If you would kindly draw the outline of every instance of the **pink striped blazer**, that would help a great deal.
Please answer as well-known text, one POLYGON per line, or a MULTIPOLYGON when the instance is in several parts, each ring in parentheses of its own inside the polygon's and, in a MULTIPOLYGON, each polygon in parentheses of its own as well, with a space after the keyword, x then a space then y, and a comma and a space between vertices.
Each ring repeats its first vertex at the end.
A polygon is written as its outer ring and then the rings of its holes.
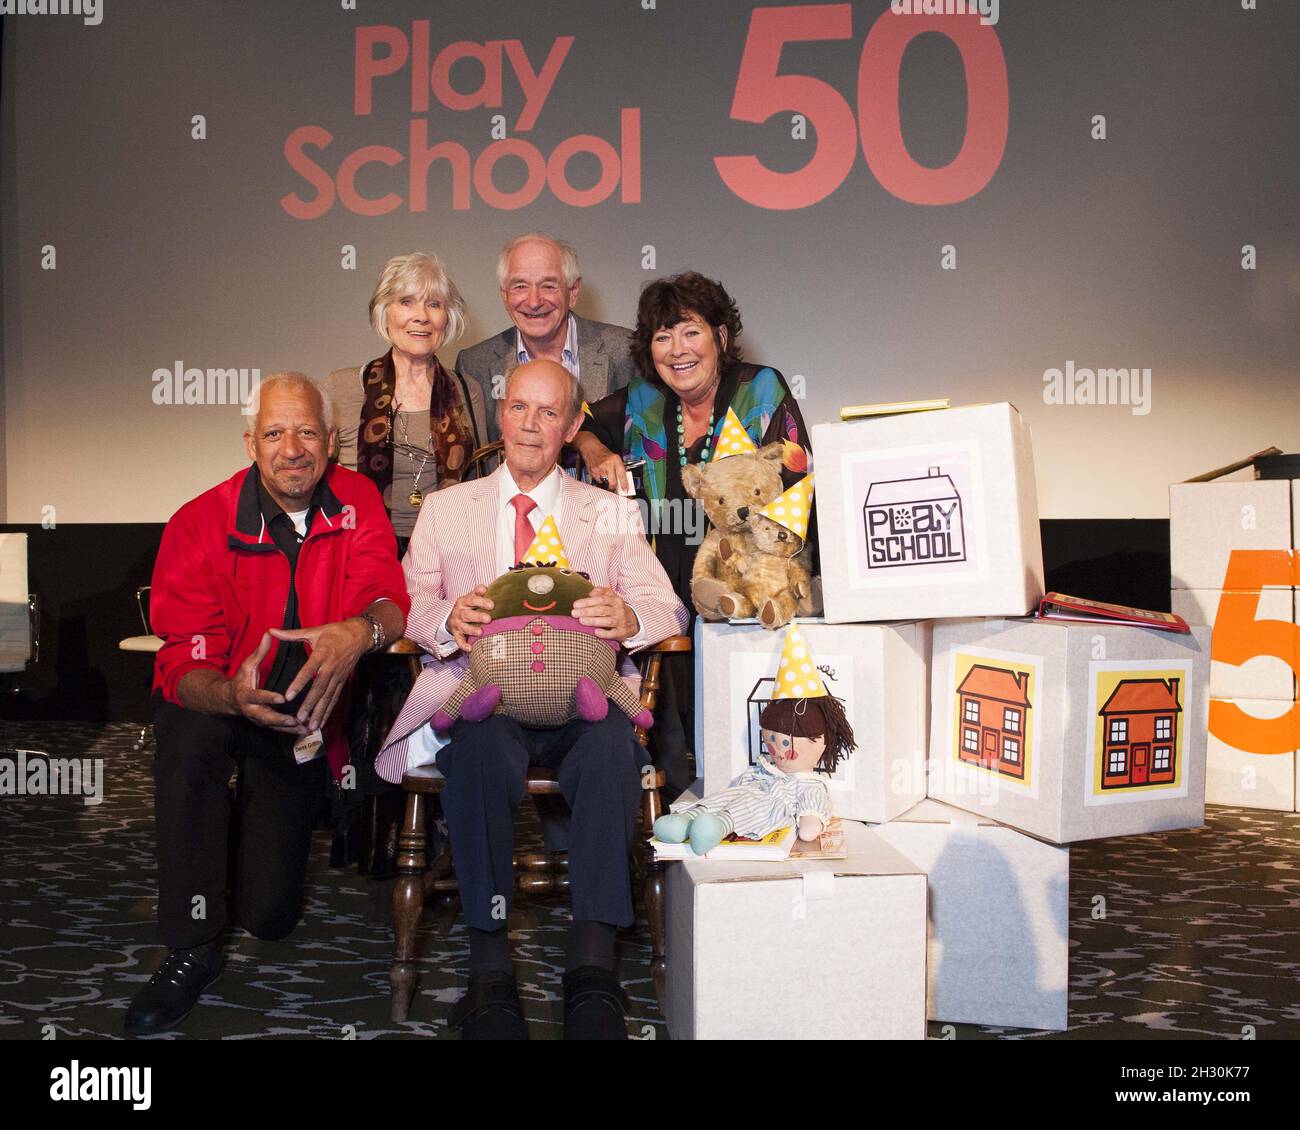
MULTIPOLYGON (((480 584, 488 584, 496 577, 496 538, 500 473, 437 491, 426 498, 402 564, 412 601, 405 634, 437 659, 425 665, 386 739, 375 763, 379 776, 398 783, 406 769, 409 737, 429 720, 463 678, 468 659, 453 643, 441 650, 435 638, 456 599, 480 584)), ((612 587, 639 616, 646 642, 624 655, 622 670, 638 694, 636 671, 627 656, 686 629, 689 617, 646 539, 637 503, 563 475, 558 527, 572 567, 588 574, 594 585, 612 587)))

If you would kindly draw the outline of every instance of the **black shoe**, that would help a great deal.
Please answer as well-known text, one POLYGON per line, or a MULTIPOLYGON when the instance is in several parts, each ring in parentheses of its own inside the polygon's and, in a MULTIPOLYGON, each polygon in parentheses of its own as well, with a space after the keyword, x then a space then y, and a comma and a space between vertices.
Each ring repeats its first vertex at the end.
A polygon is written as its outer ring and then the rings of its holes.
POLYGON ((166 1031, 176 1027, 186 1019, 201 994, 221 977, 222 951, 220 938, 196 947, 171 950, 145 987, 137 994, 127 1011, 123 1027, 129 1035, 147 1035, 166 1031))
POLYGON ((564 996, 564 1039, 569 1040, 628 1040, 626 1012, 628 1005, 627 997, 613 972, 599 966, 582 966, 565 974, 563 978, 564 996))
POLYGON ((489 972, 470 979, 468 991, 449 1013, 448 1025, 460 1027, 462 1040, 527 1040, 529 1036, 519 1003, 515 978, 512 974, 504 972, 489 972))

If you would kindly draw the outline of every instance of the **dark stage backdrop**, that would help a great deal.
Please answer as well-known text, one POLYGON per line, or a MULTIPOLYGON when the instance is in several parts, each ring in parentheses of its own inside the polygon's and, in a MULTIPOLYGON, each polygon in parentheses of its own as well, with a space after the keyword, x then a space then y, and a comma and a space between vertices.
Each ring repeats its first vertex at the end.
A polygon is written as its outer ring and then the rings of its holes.
POLYGON ((1014 401, 1034 429, 1041 513, 1045 518, 1166 517, 1166 484, 1266 446, 1300 446, 1295 384, 1300 325, 1300 235, 1295 224, 1300 5, 1288 0, 1006 0, 966 15, 895 14, 887 0, 777 6, 732 0, 496 0, 488 5, 390 1, 101 0, 91 15, 9 15, 3 34, 4 513, 14 523, 157 522, 242 462, 236 413, 225 403, 166 403, 197 369, 202 400, 230 399, 231 389, 207 388, 208 370, 246 375, 293 367, 319 377, 383 351, 366 324, 365 305, 384 259, 421 247, 442 254, 470 303, 470 344, 505 325, 492 269, 497 248, 519 230, 543 226, 573 240, 583 257, 582 313, 627 322, 646 279, 692 267, 724 280, 740 300, 749 354, 795 377, 809 422, 831 418, 841 404, 949 394, 956 402, 1014 401))
POLYGON ((926 15, 934 0, 773 5, 733 0, 510 0, 458 5, 398 0, 82 1, 83 13, 5 16, 0 33, 0 246, 4 295, 0 520, 31 532, 32 585, 45 598, 44 657, 3 711, 93 719, 140 716, 148 683, 147 659, 116 655, 116 638, 136 631, 132 592, 148 578, 161 521, 243 462, 238 401, 258 375, 290 367, 318 376, 383 352, 364 311, 380 267, 391 254, 424 248, 441 254, 468 299, 472 325, 444 358, 506 325, 493 273, 498 247, 519 231, 544 227, 575 242, 583 258, 582 314, 627 323, 646 280, 690 267, 722 279, 741 303, 748 355, 789 375, 810 423, 833 418, 841 404, 947 395, 957 403, 1012 400, 1033 427, 1049 586, 1167 608, 1167 484, 1266 446, 1300 447, 1295 367, 1300 339, 1300 236, 1296 222, 1299 4, 1286 0, 1006 0, 966 14, 926 15))

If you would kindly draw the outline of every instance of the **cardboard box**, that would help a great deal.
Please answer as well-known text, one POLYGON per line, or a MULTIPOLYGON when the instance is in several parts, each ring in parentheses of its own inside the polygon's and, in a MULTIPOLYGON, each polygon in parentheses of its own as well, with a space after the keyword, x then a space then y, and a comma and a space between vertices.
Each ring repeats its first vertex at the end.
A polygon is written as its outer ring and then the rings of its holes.
POLYGON ((669 865, 667 887, 666 1019, 672 1039, 924 1039, 925 1029, 926 881, 923 871, 861 824, 845 824, 848 859, 788 863, 727 863, 691 859, 669 865))
POLYGON ((1265 588, 1259 591, 1225 591, 1214 589, 1172 589, 1170 609, 1191 624, 1213 626, 1222 608, 1221 626, 1212 632, 1210 695, 1215 698, 1236 698, 1294 700, 1297 692, 1296 672, 1300 670, 1300 632, 1282 633, 1284 656, 1260 654, 1259 631, 1273 632, 1267 624, 1261 629, 1254 626, 1265 620, 1290 625, 1296 623, 1294 590, 1284 588, 1265 588))
POLYGON ((816 462, 825 620, 833 623, 1025 613, 1035 607, 1043 592, 1043 571, 1032 452, 1028 427, 1012 405, 1003 403, 817 425, 810 433, 816 462))
POLYGON ((1290 587, 1296 584, 1294 544, 1292 484, 1288 479, 1172 484, 1170 490, 1171 589, 1237 589, 1257 587, 1228 577, 1229 562, 1234 551, 1252 553, 1260 563, 1261 587, 1290 587))
POLYGON ((1023 619, 941 621, 935 625, 931 669, 930 796, 1055 843, 1200 826, 1204 813, 1209 631, 1201 626, 1185 634, 1129 626, 1023 619))
MULTIPOLYGON (((926 779, 929 623, 829 625, 819 620, 799 620, 800 630, 830 692, 842 701, 858 747, 828 778, 833 811, 844 819, 882 822, 904 811, 925 797, 926 779)), ((759 714, 770 699, 785 633, 750 625, 696 622, 696 755, 706 794, 718 792, 754 762, 760 751, 759 714)))
POLYGON ((927 974, 927 1016, 933 1020, 996 1026, 1065 1030, 1068 1010, 1068 922, 1069 848, 1048 844, 987 818, 927 798, 893 821, 873 827, 882 838, 927 873, 929 889, 929 928, 927 974))
POLYGON ((1254 699, 1221 700, 1216 698, 1210 704, 1211 726, 1207 748, 1206 803, 1285 811, 1296 811, 1297 788, 1296 783, 1297 750, 1300 746, 1300 721, 1295 720, 1297 709, 1292 702, 1254 699), (1251 740, 1258 732, 1258 727, 1250 725, 1249 718, 1278 721, 1269 725, 1265 733, 1270 735, 1276 725, 1286 735, 1282 743, 1291 747, 1283 752, 1265 754, 1251 751, 1248 746, 1266 744, 1251 740))

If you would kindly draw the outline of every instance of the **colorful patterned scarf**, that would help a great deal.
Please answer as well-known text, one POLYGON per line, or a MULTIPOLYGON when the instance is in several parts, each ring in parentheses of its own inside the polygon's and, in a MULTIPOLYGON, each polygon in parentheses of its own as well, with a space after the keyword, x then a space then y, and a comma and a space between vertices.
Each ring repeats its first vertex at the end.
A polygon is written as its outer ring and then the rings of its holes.
MULTIPOLYGON (((357 470, 372 480, 386 500, 393 475, 393 437, 395 372, 391 351, 366 365, 362 375, 365 397, 361 412, 357 443, 357 470)), ((434 370, 430 401, 430 416, 436 472, 433 486, 437 489, 460 481, 474 445, 467 409, 453 379, 434 356, 434 370)))
MULTIPOLYGON (((645 460, 643 482, 648 501, 663 501, 666 492, 668 447, 665 417, 667 398, 655 383, 638 374, 629 380, 624 435, 624 452, 645 460)), ((760 445, 773 417, 786 396, 785 386, 773 369, 764 366, 749 380, 740 382, 729 405, 715 405, 715 430, 709 441, 710 450, 716 450, 716 442, 724 423, 727 407, 732 408, 755 445, 760 445)))

